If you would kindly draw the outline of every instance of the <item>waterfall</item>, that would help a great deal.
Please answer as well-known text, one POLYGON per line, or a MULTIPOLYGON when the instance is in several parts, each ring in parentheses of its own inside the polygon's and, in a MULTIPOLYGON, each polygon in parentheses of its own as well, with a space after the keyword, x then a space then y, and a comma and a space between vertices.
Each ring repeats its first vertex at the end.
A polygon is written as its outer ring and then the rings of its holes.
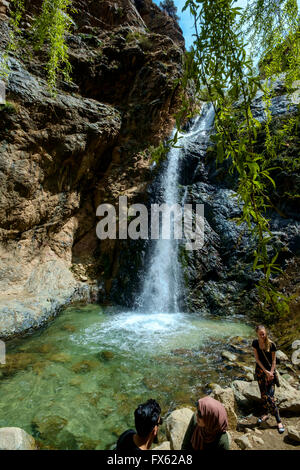
MULTIPOLYGON (((151 313, 157 313, 180 312, 180 307, 179 303, 180 293, 183 288, 183 283, 181 277, 181 267, 179 259, 179 241, 170 236, 170 239, 164 239, 152 240, 150 250, 152 247, 150 263, 145 273, 144 282, 141 292, 137 299, 136 306, 138 310, 151 313)), ((162 202, 169 205, 178 204, 183 205, 186 197, 186 191, 181 196, 178 182, 179 178, 180 160, 187 153, 189 144, 201 144, 207 146, 207 131, 211 130, 214 120, 214 110, 212 104, 205 104, 200 115, 196 118, 188 131, 184 133, 179 133, 179 139, 175 147, 171 148, 168 154, 165 166, 161 174, 159 181, 159 185, 162 202)), ((173 133, 174 136, 176 128, 173 133)))

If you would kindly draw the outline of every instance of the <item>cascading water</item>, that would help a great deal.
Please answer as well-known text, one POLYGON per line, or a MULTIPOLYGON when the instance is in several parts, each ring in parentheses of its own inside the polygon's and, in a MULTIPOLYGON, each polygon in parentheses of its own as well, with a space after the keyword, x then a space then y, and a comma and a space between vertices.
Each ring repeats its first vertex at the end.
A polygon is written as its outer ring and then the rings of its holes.
MULTIPOLYGON (((179 312, 180 308, 179 301, 180 293, 183 287, 181 276, 181 268, 178 253, 179 244, 177 240, 171 237, 167 240, 161 238, 153 242, 154 244, 153 253, 149 268, 145 276, 143 288, 137 300, 137 308, 139 311, 156 313, 179 312)), ((214 107, 210 104, 205 104, 200 115, 196 118, 189 131, 185 133, 178 133, 179 140, 177 146, 172 148, 168 154, 167 163, 160 177, 159 185, 162 190, 162 202, 169 205, 178 204, 183 205, 186 197, 186 189, 183 196, 181 196, 178 183, 180 164, 180 160, 187 150, 190 143, 199 143, 207 147, 207 132, 212 130, 214 119, 214 107)))
MULTIPOLYGON (((42 447, 60 449, 109 449, 116 441, 118 435, 133 424, 133 412, 137 405, 151 397, 157 399, 164 413, 172 407, 189 406, 204 390, 205 384, 214 382, 227 385, 236 372, 227 370, 220 359, 220 352, 233 336, 250 337, 253 329, 236 319, 222 319, 191 313, 185 313, 180 309, 179 294, 181 283, 177 240, 159 240, 154 242, 150 264, 139 299, 139 310, 128 311, 116 306, 102 308, 98 305, 74 306, 67 308, 46 328, 26 338, 18 338, 7 345, 7 366, 0 370, 0 427, 15 426, 20 427, 38 439, 42 447)), ((186 152, 188 157, 193 146, 197 155, 206 152, 210 130, 213 124, 213 110, 208 104, 187 133, 181 135, 180 143, 181 149, 172 149, 159 182, 163 203, 184 203, 185 195, 179 188, 182 162, 186 152)), ((192 184, 193 170, 189 175, 188 182, 192 184)))

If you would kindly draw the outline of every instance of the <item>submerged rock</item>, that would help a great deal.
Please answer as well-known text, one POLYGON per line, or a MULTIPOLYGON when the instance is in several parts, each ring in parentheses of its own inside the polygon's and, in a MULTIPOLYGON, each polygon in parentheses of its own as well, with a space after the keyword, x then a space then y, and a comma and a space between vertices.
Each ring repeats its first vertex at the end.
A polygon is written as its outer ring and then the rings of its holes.
POLYGON ((82 374, 90 372, 94 369, 97 368, 99 368, 99 363, 95 361, 89 360, 84 360, 77 363, 72 366, 72 369, 75 373, 82 374))

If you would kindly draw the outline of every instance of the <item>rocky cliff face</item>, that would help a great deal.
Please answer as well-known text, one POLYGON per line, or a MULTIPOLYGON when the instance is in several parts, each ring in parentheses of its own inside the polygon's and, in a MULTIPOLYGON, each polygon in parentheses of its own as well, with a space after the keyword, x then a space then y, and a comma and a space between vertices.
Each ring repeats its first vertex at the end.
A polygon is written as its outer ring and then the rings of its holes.
MULTIPOLYGON (((0 107, 0 215, 0 273, 0 337, 8 337, 39 326, 58 311, 61 306, 73 299, 105 299, 109 294, 111 282, 118 270, 122 247, 118 240, 99 241, 96 236, 96 207, 105 201, 117 206, 119 195, 127 195, 129 203, 138 197, 139 203, 146 197, 145 189, 151 177, 149 170, 150 161, 146 151, 150 144, 155 144, 168 135, 174 124, 172 116, 179 106, 177 79, 181 76, 184 41, 179 26, 148 0, 105 0, 101 1, 81 0, 75 2, 74 27, 68 38, 73 84, 66 84, 61 80, 56 98, 48 92, 44 73, 45 57, 44 51, 29 57, 23 49, 9 61, 10 73, 6 91, 7 104, 0 107)), ((8 39, 8 3, 3 1, 1 5, 0 46, 3 52, 8 39)), ((34 13, 39 10, 41 2, 27 0, 26 4, 26 17, 21 25, 24 38, 31 26, 34 13)))

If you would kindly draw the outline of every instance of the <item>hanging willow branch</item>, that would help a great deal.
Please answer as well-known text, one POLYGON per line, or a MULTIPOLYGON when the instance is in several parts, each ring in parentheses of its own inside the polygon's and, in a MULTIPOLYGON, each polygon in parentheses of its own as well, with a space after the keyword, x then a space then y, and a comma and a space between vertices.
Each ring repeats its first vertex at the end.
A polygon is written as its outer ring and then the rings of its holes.
MULTIPOLYGON (((58 76, 61 74, 66 81, 70 81, 71 67, 68 57, 68 48, 66 42, 66 38, 73 23, 70 14, 76 11, 72 6, 72 0, 44 0, 41 7, 41 11, 34 21, 32 35, 35 50, 41 50, 44 46, 48 52, 48 60, 46 66, 49 87, 53 93, 56 85, 58 76)), ((20 25, 25 13, 24 0, 13 0, 10 13, 10 37, 6 52, 2 60, 0 74, 0 78, 7 78, 8 72, 8 58, 9 54, 14 53, 19 49, 19 39, 22 33, 20 25)))
POLYGON ((235 171, 238 175, 237 194, 243 210, 240 223, 246 222, 256 242, 253 269, 260 270, 262 276, 258 286, 262 308, 265 314, 279 317, 289 312, 288 299, 275 289, 271 281, 271 275, 282 271, 276 263, 278 252, 270 258, 269 254, 273 239, 266 213, 270 207, 275 207, 268 195, 270 184, 275 188, 275 182, 271 175, 275 168, 272 164, 272 158, 275 154, 275 141, 269 130, 272 118, 270 110, 272 90, 268 79, 263 84, 247 52, 246 45, 246 38, 250 33, 252 41, 261 41, 259 45, 265 59, 265 77, 269 79, 284 68, 280 59, 287 46, 289 57, 285 66, 286 83, 292 90, 292 83, 299 75, 299 42, 295 42, 298 32, 295 17, 297 6, 295 1, 256 0, 249 2, 247 12, 241 17, 241 9, 234 6, 234 2, 230 0, 187 0, 183 9, 189 9, 194 18, 195 28, 195 40, 187 62, 188 71, 185 75, 183 86, 187 84, 187 77, 194 80, 198 95, 205 92, 214 105, 216 114, 215 124, 216 133, 213 137, 217 152, 217 160, 220 164, 226 159, 231 162, 231 172, 235 171), (266 108, 265 137, 265 151, 257 152, 257 135, 263 125, 253 117, 250 105, 259 88, 263 91, 266 108), (269 22, 265 22, 265 17, 271 10, 276 13, 269 22), (241 31, 246 24, 248 30, 241 31), (254 26, 247 26, 250 21, 254 26))

